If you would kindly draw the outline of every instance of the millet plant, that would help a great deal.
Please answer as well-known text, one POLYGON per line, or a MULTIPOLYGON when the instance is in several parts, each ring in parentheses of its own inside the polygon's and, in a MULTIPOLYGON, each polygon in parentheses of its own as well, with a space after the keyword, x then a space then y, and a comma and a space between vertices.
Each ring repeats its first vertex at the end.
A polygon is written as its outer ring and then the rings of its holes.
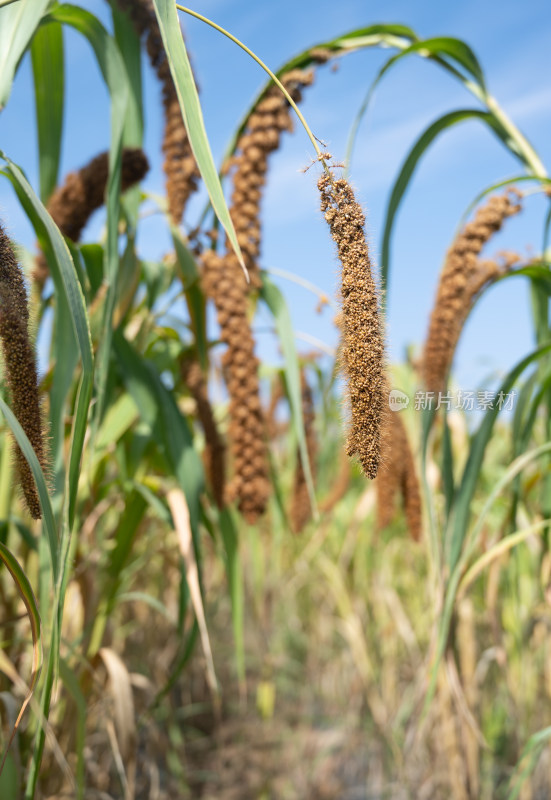
MULTIPOLYGON (((548 310, 550 288, 547 214, 541 251, 531 257, 481 254, 511 216, 530 213, 529 194, 550 191, 551 182, 536 152, 490 93, 477 57, 463 41, 449 37, 422 39, 404 24, 371 25, 316 44, 272 72, 243 43, 195 11, 166 0, 110 0, 112 33, 87 9, 43 0, 0 1, 0 110, 8 103, 13 80, 27 51, 32 59, 40 183, 36 187, 1 148, 2 179, 8 181, 37 238, 34 253, 17 247, 18 229, 0 222, 0 330, 3 382, 0 469, 0 534, 2 629, 0 705, 3 739, 0 796, 12 798, 223 797, 223 769, 194 758, 197 729, 211 736, 232 713, 233 694, 246 707, 255 682, 258 716, 273 722, 277 698, 290 686, 282 652, 313 672, 312 695, 357 711, 354 723, 370 760, 372 788, 382 797, 526 798, 551 788, 545 768, 551 706, 549 585, 551 344, 548 310), (419 160, 440 134, 469 118, 483 123, 514 159, 520 174, 482 191, 468 210, 445 257, 422 355, 402 365, 390 365, 384 351, 391 240, 397 213, 419 160), (262 265, 263 198, 273 156, 298 120, 309 139, 319 195, 312 197, 312 214, 322 214, 338 260, 338 352, 329 371, 311 354, 298 354, 285 298, 262 265), (423 57, 471 93, 475 105, 440 116, 413 144, 390 190, 383 228, 379 275, 369 254, 363 211, 346 172, 359 122, 383 77, 398 61, 423 57), (536 346, 503 379, 499 392, 520 392, 510 425, 491 407, 471 433, 460 416, 445 408, 392 414, 387 398, 395 373, 413 390, 446 391, 463 326, 480 296, 501 280, 530 282, 536 346), (192 14, 241 46, 269 76, 236 128, 219 169, 214 165, 180 22, 192 14), (373 46, 391 50, 358 115, 345 166, 314 136, 298 107, 319 69, 373 46), (110 147, 64 177, 59 172, 64 114, 64 30, 69 26, 90 43, 111 103, 110 147), (147 197, 140 187, 153 154, 144 152, 140 48, 145 48, 162 96, 165 198, 157 201, 171 239, 171 251, 155 264, 142 260, 135 244, 147 197), (253 321, 259 306, 271 314, 283 357, 281 370, 260 363, 253 321), (80 242, 89 216, 105 204, 105 233, 97 243, 80 242), (46 370, 38 374, 35 340, 53 318, 46 370), (210 199, 199 219, 188 219, 188 201, 202 181, 210 199), (174 296, 183 302, 184 320, 158 312, 174 296), (335 683, 329 693, 316 679, 322 673, 335 683), (216 330, 206 323, 209 304, 216 313, 216 330), (222 400, 211 390, 223 383, 222 400)), ((253 768, 235 777, 242 798, 308 796, 259 781, 253 768)), ((267 728, 254 729, 242 758, 261 747, 267 728)), ((338 780, 330 797, 346 796, 338 780)), ((307 791, 320 797, 314 775, 307 791)))

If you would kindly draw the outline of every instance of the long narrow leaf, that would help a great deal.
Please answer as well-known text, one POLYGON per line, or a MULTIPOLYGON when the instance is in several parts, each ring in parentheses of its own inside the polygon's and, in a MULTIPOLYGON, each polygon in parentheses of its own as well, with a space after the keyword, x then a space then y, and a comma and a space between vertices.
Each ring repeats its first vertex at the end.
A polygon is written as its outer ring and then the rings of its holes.
POLYGON ((67 4, 57 7, 52 11, 51 18, 72 26, 86 37, 92 47, 110 96, 111 108, 111 137, 108 181, 106 191, 107 225, 107 242, 105 250, 104 278, 108 287, 104 311, 103 330, 97 356, 96 380, 97 394, 97 405, 94 421, 93 435, 104 412, 107 376, 111 347, 113 314, 116 303, 116 289, 119 266, 118 247, 118 230, 122 144, 129 93, 126 69, 114 40, 95 16, 78 7, 67 4))
POLYGON ((58 540, 55 521, 44 475, 35 452, 26 435, 14 414, 4 400, 0 396, 0 410, 4 415, 11 430, 32 471, 36 485, 43 517, 43 522, 49 545, 53 576, 57 577, 59 565, 58 540))
POLYGON ((62 139, 64 112, 64 62, 63 33, 61 25, 53 23, 39 27, 32 41, 31 50, 35 95, 35 101, 39 154, 40 194, 42 202, 46 203, 57 183, 62 139))
POLYGON ((7 743, 4 754, 0 763, 0 772, 1 774, 10 747, 24 712, 31 699, 39 676, 42 663, 42 652, 41 623, 35 596, 27 577, 16 559, 7 547, 0 542, 0 559, 8 569, 16 585, 20 595, 25 605, 31 626, 33 645, 32 670, 27 692, 7 743))
POLYGON ((187 132, 192 149, 215 212, 226 232, 234 250, 245 270, 242 255, 214 162, 207 136, 197 90, 180 27, 175 3, 171 0, 153 0, 158 22, 180 104, 187 132))
POLYGON ((226 558, 226 571, 230 593, 237 675, 242 691, 244 691, 246 677, 245 666, 244 631, 244 593, 242 564, 239 555, 238 532, 229 509, 225 508, 220 511, 219 518, 220 529, 222 536, 226 558))
POLYGON ((401 202, 420 159, 439 134, 453 126, 466 120, 477 119, 485 123, 503 140, 506 135, 497 125, 491 114, 477 109, 463 109, 447 113, 431 124, 421 135, 408 154, 393 185, 385 216, 381 256, 381 272, 383 287, 388 286, 388 281, 390 262, 390 243, 395 218, 401 202))
POLYGON ((33 225, 46 250, 50 254, 49 263, 57 293, 65 295, 65 300, 70 312, 74 334, 78 343, 82 364, 82 375, 79 389, 71 441, 69 472, 69 520, 72 525, 84 441, 93 386, 93 353, 89 325, 83 293, 70 252, 59 230, 34 192, 21 170, 0 150, 0 155, 7 163, 6 173, 13 185, 21 203, 33 225))
POLYGON ((6 104, 9 98, 14 77, 22 56, 41 20, 49 0, 20 0, 15 4, 0 9, 0 112, 6 104))
POLYGON ((172 395, 164 386, 155 368, 142 357, 125 339, 120 332, 115 332, 114 341, 115 351, 127 390, 132 397, 138 408, 143 421, 147 423, 155 433, 157 440, 169 463, 173 474, 184 490, 191 517, 192 529, 195 535, 199 517, 199 496, 204 484, 204 476, 201 461, 193 446, 192 438, 186 421, 178 408, 172 395))
POLYGON ((300 372, 299 364, 294 339, 294 333, 292 323, 285 299, 277 286, 270 281, 266 273, 263 273, 261 295, 273 316, 278 334, 284 358, 284 368, 289 396, 292 418, 299 449, 301 462, 304 472, 314 518, 318 514, 311 468, 308 453, 302 408, 302 398, 300 372))

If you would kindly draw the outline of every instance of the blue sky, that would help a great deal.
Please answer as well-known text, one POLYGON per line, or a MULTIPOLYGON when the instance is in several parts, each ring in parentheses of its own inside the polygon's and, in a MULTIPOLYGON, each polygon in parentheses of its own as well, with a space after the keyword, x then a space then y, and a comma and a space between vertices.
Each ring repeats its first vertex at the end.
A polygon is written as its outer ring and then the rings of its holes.
MULTIPOLYGON (((548 3, 541 0, 494 2, 359 2, 355 0, 260 3, 206 0, 193 6, 231 31, 275 68, 299 51, 344 32, 378 22, 399 22, 413 27, 419 36, 449 35, 465 39, 478 56, 492 94, 532 142, 544 163, 551 167, 551 90, 548 59, 551 41, 548 3)), ((396 222, 388 293, 388 336, 390 360, 402 360, 406 345, 421 346, 443 258, 461 214, 481 188, 521 171, 512 156, 477 122, 467 122, 442 136, 421 161, 396 222)), ((411 145, 428 124, 448 110, 477 106, 473 97, 435 65, 414 57, 401 63, 385 77, 360 132, 350 175, 367 213, 369 238, 374 261, 378 259, 385 209, 392 182, 411 145)), ((264 235, 261 266, 291 271, 315 283, 332 298, 336 294, 338 266, 330 238, 318 209, 315 168, 301 172, 313 156, 306 134, 297 126, 272 159, 263 209, 264 235)), ((490 373, 506 371, 532 347, 528 287, 522 280, 511 280, 491 289, 478 305, 463 334, 456 357, 455 378, 466 389, 476 388, 490 373)), ((196 20, 183 19, 200 89, 207 130, 217 162, 242 114, 266 77, 242 51, 196 20)), ((77 34, 67 31, 67 108, 61 174, 78 167, 109 145, 109 101, 89 46, 77 34)), ((339 58, 339 69, 320 68, 314 86, 307 90, 301 108, 316 135, 325 141, 337 160, 343 157, 349 128, 370 82, 390 52, 376 49, 339 58)), ((37 151, 29 62, 23 62, 6 110, 0 115, 0 147, 25 169, 33 184, 38 185, 37 151)), ((317 299, 305 290, 281 278, 274 278, 286 295, 297 331, 332 346, 337 342, 331 308, 316 314, 317 299)), ((546 204, 540 195, 526 199, 524 213, 509 221, 504 233, 491 242, 488 255, 505 248, 539 252, 546 204)), ((162 115, 157 81, 145 61, 146 129, 145 147, 153 167, 144 185, 150 192, 163 192, 160 150, 162 115)), ((14 238, 32 248, 34 237, 6 181, 0 183, 0 212, 14 238)), ((171 247, 162 220, 153 218, 143 222, 138 245, 143 257, 158 258, 171 247)), ((273 363, 279 358, 269 316, 262 312, 256 320, 260 355, 273 363)), ((109 8, 104 0, 80 2, 110 26, 109 8)), ((101 233, 102 215, 96 214, 83 237, 93 239, 101 233)), ((205 199, 198 196, 189 209, 187 221, 192 228, 205 199)), ((299 349, 312 350, 311 345, 298 338, 299 349)))

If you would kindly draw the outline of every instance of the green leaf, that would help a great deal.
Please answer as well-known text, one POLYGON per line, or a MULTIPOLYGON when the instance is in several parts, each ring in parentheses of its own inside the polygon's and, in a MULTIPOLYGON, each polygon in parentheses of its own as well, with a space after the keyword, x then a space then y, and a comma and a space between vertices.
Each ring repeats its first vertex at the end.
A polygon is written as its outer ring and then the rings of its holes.
POLYGON ((50 262, 56 291, 65 294, 70 311, 74 334, 78 342, 84 371, 91 374, 93 367, 93 356, 86 309, 83 295, 70 252, 59 230, 30 185, 21 169, 0 150, 0 155, 7 163, 6 173, 13 185, 20 201, 38 236, 51 251, 53 258, 50 262))
MULTIPOLYGON (((480 472, 486 447, 490 438, 499 410, 497 406, 486 411, 483 420, 471 442, 470 450, 456 497, 453 510, 448 521, 450 547, 447 562, 447 569, 450 578, 447 584, 444 606, 439 622, 436 650, 432 662, 431 677, 424 704, 425 714, 434 695, 439 665, 445 651, 458 585, 481 526, 480 522, 484 517, 491 503, 507 482, 511 480, 524 465, 523 459, 527 458, 526 464, 531 458, 539 457, 549 449, 550 445, 545 445, 532 453, 520 457, 496 486, 487 502, 478 522, 469 535, 469 539, 465 545, 471 512, 472 500, 480 472)), ((551 343, 532 352, 518 363, 508 374, 498 390, 505 395, 510 392, 524 370, 531 364, 551 352, 551 343)), ((431 418, 427 417, 428 422, 423 433, 424 448, 428 437, 431 418)))
POLYGON ((418 54, 424 57, 434 58, 441 64, 466 83, 465 77, 457 68, 463 69, 467 75, 467 79, 472 78, 479 89, 483 98, 486 92, 485 81, 483 73, 477 58, 471 48, 464 41, 451 37, 438 37, 415 42, 401 52, 390 58, 379 72, 377 81, 396 63, 403 58, 411 54, 418 54))
MULTIPOLYGON (((17 560, 7 547, 0 542, 0 559, 8 569, 16 585, 25 606, 30 621, 33 644, 33 653, 31 679, 28 686, 28 690, 8 741, 0 766, 0 773, 2 772, 8 752, 24 712, 33 694, 39 676, 42 663, 42 652, 41 623, 35 596, 29 581, 17 560)), ((4 402, 0 400, 2 407, 4 402)))
MULTIPOLYGON (((471 443, 469 455, 463 474, 454 507, 454 512, 450 521, 452 528, 451 550, 449 564, 450 572, 454 569, 458 561, 466 534, 471 511, 472 500, 479 475, 486 447, 491 435, 493 426, 500 410, 496 403, 494 408, 489 409, 485 412, 483 420, 471 443)), ((551 345, 548 344, 536 350, 526 357, 511 370, 500 387, 496 396, 502 391, 505 396, 512 390, 518 378, 529 365, 551 351, 551 345)))
POLYGON ((126 118, 124 137, 124 145, 134 147, 142 147, 144 125, 143 117, 141 53, 140 39, 127 15, 118 8, 117 3, 112 3, 112 10, 115 40, 125 65, 128 85, 130 90, 126 118))
POLYGON ((530 736, 520 755, 519 759, 511 776, 508 787, 507 800, 518 800, 524 784, 535 768, 542 752, 551 738, 551 725, 530 736))
POLYGON ((199 516, 199 497, 204 484, 203 468, 199 457, 193 447, 192 437, 185 419, 181 413, 172 395, 164 386, 154 366, 141 356, 126 340, 120 331, 114 333, 114 344, 116 356, 128 391, 139 409, 142 419, 155 433, 155 437, 164 452, 173 473, 184 491, 190 514, 192 529, 196 534, 199 516))
POLYGON ((50 18, 72 26, 87 38, 94 51, 99 67, 109 92, 111 105, 111 137, 109 161, 109 173, 106 192, 107 228, 107 242, 105 251, 104 279, 107 283, 108 287, 104 310, 103 331, 98 350, 96 376, 97 398, 92 435, 93 440, 98 422, 103 414, 112 336, 112 321, 116 300, 117 277, 119 268, 118 245, 118 230, 120 195, 120 177, 122 153, 122 144, 129 93, 126 69, 115 42, 95 16, 81 8, 67 4, 56 7, 51 13, 50 18))
POLYGON ((62 138, 64 114, 64 54, 62 25, 53 23, 39 27, 32 41, 31 50, 35 95, 35 101, 39 154, 40 194, 42 202, 46 203, 57 184, 62 138))
POLYGON ((219 511, 218 517, 226 558, 226 572, 230 593, 237 676, 242 690, 245 685, 246 676, 245 667, 244 624, 244 593, 242 564, 239 557, 238 534, 230 509, 225 508, 219 511))
POLYGON ((450 112, 439 118, 424 131, 412 148, 406 158, 393 185, 385 216, 381 257, 381 274, 383 287, 388 286, 388 281, 390 262, 390 242, 396 215, 401 202, 416 168, 421 157, 439 134, 457 124, 466 120, 477 119, 487 124, 503 141, 507 140, 507 134, 498 124, 490 113, 475 109, 464 109, 450 112))
POLYGON ((38 27, 49 0, 21 0, 7 7, 0 8, 0 111, 4 108, 9 98, 15 73, 22 57, 35 31, 38 27))
POLYGON ((199 282, 199 272, 196 264, 179 231, 174 225, 170 225, 178 266, 180 270, 185 295, 197 351, 197 358, 202 369, 206 371, 208 363, 208 342, 206 326, 206 301, 199 282))
POLYGON ((207 136, 197 90, 180 27, 174 0, 153 0, 159 26, 183 116, 191 147, 215 212, 226 232, 241 265, 245 269, 244 262, 213 158, 207 136))
POLYGON ((53 575, 57 577, 59 565, 58 540, 56 525, 44 475, 35 452, 26 435, 14 414, 4 400, 0 396, 0 410, 4 415, 8 424, 11 429, 16 440, 31 469, 36 485, 43 517, 43 522, 48 541, 53 575))
POLYGON ((89 325, 83 293, 70 252, 59 230, 38 198, 19 167, 0 151, 0 155, 7 163, 6 173, 15 188, 17 195, 48 255, 48 260, 57 294, 64 295, 64 302, 69 309, 73 332, 77 340, 82 361, 82 375, 79 387, 71 441, 69 471, 69 522, 72 527, 80 470, 81 459, 87 425, 88 413, 93 387, 93 356, 89 325))
POLYGON ((314 518, 318 514, 311 468, 308 454, 302 409, 302 398, 300 370, 294 339, 294 333, 291 319, 285 299, 277 286, 271 282, 266 272, 263 272, 260 295, 273 315, 284 359, 284 368, 289 396, 289 400, 292 418, 309 495, 314 518))
POLYGON ((100 450, 109 446, 118 441, 135 422, 139 414, 138 409, 133 399, 128 393, 123 393, 109 408, 104 418, 96 440, 96 449, 100 450))
POLYGON ((138 490, 134 489, 127 495, 124 510, 120 517, 117 527, 115 545, 109 553, 107 569, 101 593, 101 599, 95 615, 94 623, 87 654, 89 658, 97 654, 102 644, 106 624, 114 607, 121 582, 121 573, 130 555, 136 534, 147 507, 147 502, 138 490))

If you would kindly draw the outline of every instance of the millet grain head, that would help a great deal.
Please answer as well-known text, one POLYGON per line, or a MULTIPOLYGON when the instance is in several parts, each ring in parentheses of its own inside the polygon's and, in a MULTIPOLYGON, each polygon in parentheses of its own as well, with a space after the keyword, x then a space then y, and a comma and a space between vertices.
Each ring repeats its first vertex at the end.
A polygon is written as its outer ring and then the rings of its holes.
POLYGON ((204 457, 205 467, 213 497, 218 508, 222 509, 224 505, 225 475, 225 463, 226 447, 217 427, 211 405, 208 396, 208 389, 206 380, 198 363, 190 359, 185 359, 181 365, 182 376, 187 387, 196 404, 197 414, 205 436, 205 448, 204 457))
MULTIPOLYGON (((271 87, 262 98, 249 118, 246 129, 237 144, 236 151, 230 162, 233 189, 230 210, 236 233, 250 278, 250 285, 246 282, 239 263, 226 240, 226 254, 222 257, 209 250, 203 253, 203 285, 205 292, 214 302, 222 339, 228 346, 222 362, 230 399, 229 414, 230 420, 229 431, 234 474, 225 492, 228 502, 236 501, 241 512, 249 522, 255 522, 265 509, 270 492, 269 474, 265 436, 266 429, 259 396, 258 361, 254 354, 254 341, 247 313, 248 293, 252 289, 261 287, 258 261, 261 240, 260 205, 267 172, 269 155, 278 148, 282 131, 291 129, 290 107, 278 87, 271 87)), ((313 82, 313 72, 293 69, 281 80, 295 101, 301 101, 301 88, 313 82)))
MULTIPOLYGON (((82 168, 67 175, 63 184, 54 191, 47 205, 47 210, 63 235, 75 242, 79 241, 83 230, 93 212, 103 205, 108 177, 109 161, 109 152, 102 152, 82 168)), ((143 151, 139 148, 125 148, 122 153, 121 176, 121 191, 124 192, 144 178, 149 169, 149 163, 143 151)), ((33 278, 42 287, 49 274, 48 264, 44 255, 40 254, 37 258, 33 278)))
MULTIPOLYGON (((312 516, 311 502, 299 448, 297 448, 295 473, 293 481, 293 487, 289 515, 291 526, 294 533, 300 533, 312 516)), ((315 413, 312 392, 306 379, 304 367, 301 371, 301 383, 302 409, 306 442, 306 448, 313 478, 315 474, 315 465, 317 450, 317 443, 315 429, 315 413)))
MULTIPOLYGON (((29 315, 25 283, 10 242, 4 230, 0 224, 0 338, 4 364, 5 377, 14 413, 26 434, 36 454, 43 471, 48 475, 47 445, 40 405, 38 387, 38 378, 35 353, 28 331, 29 315)), ((38 520, 42 515, 37 490, 32 472, 20 448, 15 444, 15 458, 25 502, 32 517, 38 520)))
POLYGON ((503 194, 492 196, 485 205, 478 210, 473 220, 464 227, 448 252, 440 278, 435 302, 431 316, 422 363, 423 380, 427 389, 436 393, 444 390, 458 340, 475 296, 485 284, 493 279, 488 269, 488 262, 482 262, 478 257, 484 245, 502 226, 505 219, 521 211, 520 194, 515 190, 509 190, 503 194))
POLYGON ((221 360, 230 399, 229 408, 229 435, 233 465, 233 476, 226 488, 226 502, 237 502, 240 511, 248 522, 254 523, 265 510, 270 491, 264 420, 259 396, 258 363, 254 353, 254 341, 247 314, 248 290, 241 266, 232 252, 222 258, 212 251, 205 251, 202 256, 203 287, 205 292, 215 303, 221 338, 228 347, 221 360))
MULTIPOLYGON (((261 239, 260 210, 262 191, 268 169, 269 155, 279 148, 282 132, 292 129, 292 111, 287 101, 277 86, 272 86, 265 94, 249 117, 246 128, 236 145, 236 152, 229 163, 232 173, 233 192, 231 198, 230 212, 240 246, 251 281, 250 288, 258 288, 260 284, 258 261, 261 239)), ((303 88, 313 83, 313 71, 292 70, 280 79, 295 102, 300 102, 303 88)))
POLYGON ((165 121, 165 128, 162 148, 165 159, 163 167, 166 178, 166 190, 170 215, 175 224, 180 223, 188 199, 192 193, 196 191, 200 175, 188 137, 154 9, 151 0, 117 0, 119 7, 128 14, 139 36, 145 35, 146 47, 150 61, 162 85, 162 93, 165 121))
POLYGON ((373 276, 364 229, 365 217, 349 183, 343 178, 336 179, 325 171, 318 182, 321 198, 321 208, 337 247, 339 260, 342 266, 341 281, 341 312, 339 324, 341 332, 340 361, 346 379, 350 414, 350 427, 347 444, 348 456, 357 455, 367 477, 372 479, 376 476, 380 459, 382 430, 385 416, 388 412, 387 400, 388 396, 381 313, 378 294, 373 276))

